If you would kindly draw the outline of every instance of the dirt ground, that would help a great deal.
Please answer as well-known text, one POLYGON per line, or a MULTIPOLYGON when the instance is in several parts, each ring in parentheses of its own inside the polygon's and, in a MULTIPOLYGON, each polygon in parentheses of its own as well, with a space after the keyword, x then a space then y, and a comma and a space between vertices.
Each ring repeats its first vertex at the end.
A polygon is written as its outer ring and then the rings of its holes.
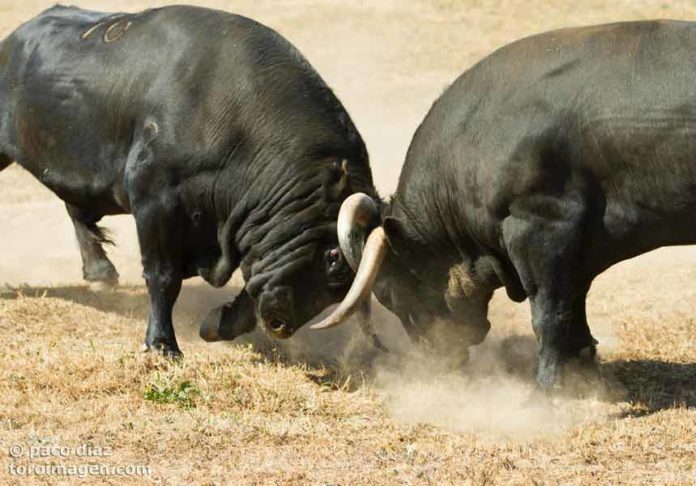
MULTIPOLYGON (((70 482, 75 476, 16 476, 18 466, 67 465, 149 466, 149 474, 124 476, 83 474, 86 483, 235 484, 567 484, 696 484, 696 248, 664 248, 610 269, 594 283, 587 310, 593 331, 600 341, 599 376, 577 375, 570 394, 550 401, 531 400, 535 349, 526 304, 514 305, 498 292, 491 308, 492 334, 465 369, 457 372, 410 349, 397 322, 380 309, 377 321, 389 347, 403 351, 401 357, 378 355, 351 327, 323 333, 302 332, 281 346, 256 333, 238 344, 207 345, 197 338, 197 323, 214 305, 233 296, 237 282, 217 292, 196 281, 187 282, 176 310, 177 330, 186 359, 178 364, 138 353, 147 311, 132 218, 125 216, 105 220, 119 245, 109 251, 125 285, 115 293, 91 293, 81 282, 80 261, 70 222, 60 202, 18 167, 12 166, 0 175, 0 483, 70 482), (82 444, 103 450, 88 457, 76 452, 82 444)), ((191 2, 248 15, 278 30, 300 48, 341 98, 367 142, 377 186, 385 197, 394 189, 410 138, 432 102, 459 73, 493 49, 519 37, 558 27, 622 20, 661 17, 696 19, 696 1, 652 1, 390 0, 378 1, 294 0, 214 1, 191 2)), ((0 37, 54 2, 0 0, 0 37)), ((117 1, 76 1, 87 9, 133 11, 163 2, 117 1)))

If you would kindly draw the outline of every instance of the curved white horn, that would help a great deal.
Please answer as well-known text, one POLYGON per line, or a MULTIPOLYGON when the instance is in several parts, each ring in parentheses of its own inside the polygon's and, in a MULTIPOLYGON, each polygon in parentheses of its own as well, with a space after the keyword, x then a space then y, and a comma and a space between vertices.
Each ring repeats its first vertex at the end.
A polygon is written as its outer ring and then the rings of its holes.
POLYGON ((370 234, 366 242, 362 258, 352 285, 343 301, 329 316, 319 323, 311 326, 312 329, 327 329, 342 323, 353 315, 360 307, 363 302, 371 297, 371 291, 387 251, 388 245, 384 231, 382 227, 377 227, 370 234))
POLYGON ((337 229, 339 244, 342 252, 347 262, 355 272, 359 267, 366 237, 366 232, 372 228, 379 225, 379 209, 376 202, 369 196, 363 193, 355 193, 345 199, 340 209, 337 224, 337 229))

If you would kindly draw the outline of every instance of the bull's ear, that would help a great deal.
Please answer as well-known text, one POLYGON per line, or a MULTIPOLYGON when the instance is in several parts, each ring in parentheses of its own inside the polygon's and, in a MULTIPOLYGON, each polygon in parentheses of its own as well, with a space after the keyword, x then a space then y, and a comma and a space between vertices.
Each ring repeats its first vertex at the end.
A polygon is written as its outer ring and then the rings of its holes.
POLYGON ((331 200, 338 200, 348 186, 348 161, 345 159, 338 163, 332 164, 330 168, 324 172, 323 183, 326 197, 331 200))
POLYGON ((393 217, 386 217, 383 222, 383 227, 390 247, 394 253, 398 255, 406 252, 408 237, 402 221, 393 217))

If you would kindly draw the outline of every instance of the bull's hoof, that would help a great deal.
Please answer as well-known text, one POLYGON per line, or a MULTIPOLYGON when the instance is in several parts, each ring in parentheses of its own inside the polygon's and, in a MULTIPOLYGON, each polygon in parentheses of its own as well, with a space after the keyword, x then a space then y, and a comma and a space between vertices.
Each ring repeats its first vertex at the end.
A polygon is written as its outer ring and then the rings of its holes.
POLYGON ((581 349, 578 353, 578 357, 582 362, 591 364, 595 362, 597 354, 597 349, 596 345, 591 345, 581 349))
POLYGON ((570 355, 566 355, 562 360, 558 361, 540 359, 539 371, 537 376, 538 390, 550 398, 562 396, 584 396, 594 392, 598 383, 601 379, 600 369, 596 359, 596 346, 592 344, 570 355))
POLYGON ((146 353, 152 352, 160 355, 166 358, 174 360, 179 360, 183 358, 183 354, 178 347, 178 345, 174 344, 163 343, 149 344, 146 341, 141 347, 141 352, 146 353))
POLYGON ((546 395, 552 395, 561 391, 563 387, 559 379, 552 380, 546 377, 537 377, 537 389, 542 393, 546 395))
POLYGON ((547 394, 551 394, 557 392, 563 388, 562 378, 563 366, 564 361, 560 353, 552 351, 542 351, 540 354, 536 381, 540 389, 547 394))
POLYGON ((89 283, 90 287, 93 291, 108 291, 113 290, 118 286, 119 278, 119 274, 111 262, 107 259, 106 259, 89 262, 83 269, 83 278, 89 283))

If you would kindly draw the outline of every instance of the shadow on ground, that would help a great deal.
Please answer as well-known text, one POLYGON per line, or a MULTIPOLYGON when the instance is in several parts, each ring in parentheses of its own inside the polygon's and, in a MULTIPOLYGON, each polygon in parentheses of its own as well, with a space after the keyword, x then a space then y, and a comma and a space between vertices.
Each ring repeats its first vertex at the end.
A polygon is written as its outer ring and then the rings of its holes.
MULTIPOLYGON (((374 320, 378 323, 378 333, 391 351, 388 356, 377 350, 353 323, 328 331, 313 332, 304 327, 290 340, 280 341, 271 338, 259 330, 239 337, 233 344, 250 345, 267 360, 284 364, 307 366, 307 378, 323 386, 354 389, 373 372, 376 359, 398 360, 412 349, 405 334, 396 320, 383 309, 377 308, 374 320)), ((671 408, 696 407, 696 363, 675 363, 652 359, 626 359, 614 358, 606 361, 601 359, 593 368, 571 366, 572 393, 581 395, 601 387, 611 392, 603 395, 608 401, 627 401, 633 405, 625 415, 640 416, 671 408)), ((23 287, 16 289, 5 289, 0 292, 0 299, 14 299, 21 295, 32 297, 49 296, 92 307, 101 311, 143 320, 143 334, 149 308, 149 298, 143 286, 122 287, 112 292, 94 292, 84 286, 62 287, 23 287)), ((533 381, 536 364, 537 342, 531 335, 512 335, 483 346, 485 358, 477 357, 474 350, 474 364, 466 367, 470 372, 479 374, 493 368, 525 381, 533 381)), ((213 308, 234 298, 239 289, 215 289, 202 285, 188 285, 183 288, 175 310, 176 332, 190 340, 197 340, 198 324, 213 308)))
MULTIPOLYGON (((696 363, 677 363, 654 359, 623 359, 619 357, 602 358, 600 346, 600 359, 593 365, 570 363, 566 367, 566 384, 570 389, 570 394, 589 395, 600 386, 603 390, 602 398, 614 402, 629 402, 632 406, 624 415, 638 416, 647 415, 663 410, 684 407, 696 407, 696 363)), ((507 372, 526 380, 533 380, 537 364, 537 352, 538 348, 535 338, 527 335, 512 335, 501 340, 499 356, 507 372)))
MULTIPOLYGON (((237 345, 250 345, 269 361, 292 365, 304 365, 322 370, 317 375, 308 370, 308 378, 322 384, 328 384, 344 379, 346 375, 368 373, 374 360, 382 353, 372 345, 372 340, 363 335, 354 323, 350 322, 337 328, 323 331, 311 331, 308 325, 298 331, 290 340, 276 340, 258 328, 253 332, 240 336, 233 343, 237 345)), ((142 331, 144 336, 149 309, 149 297, 144 286, 122 286, 113 291, 93 292, 88 286, 40 287, 0 288, 0 299, 15 299, 21 295, 28 297, 52 297, 91 307, 106 313, 113 313, 143 321, 142 331)), ((175 329, 182 351, 186 354, 186 341, 201 342, 198 333, 200 323, 212 309, 235 298, 240 288, 215 289, 206 285, 188 284, 183 287, 174 310, 175 329)), ((380 335, 391 350, 397 351, 410 345, 400 324, 384 310, 376 309, 375 320, 380 322, 380 335)))
POLYGON ((604 374, 610 379, 614 380, 622 385, 625 391, 625 399, 636 406, 626 414, 636 416, 647 415, 662 410, 683 407, 691 408, 696 406, 696 363, 675 363, 649 359, 641 359, 623 360, 619 359, 601 364, 604 374))
MULTIPOLYGON (((20 295, 28 297, 39 297, 43 296, 57 298, 83 305, 92 307, 103 312, 112 313, 134 318, 147 319, 149 308, 149 299, 145 286, 124 286, 112 291, 92 291, 86 286, 75 285, 60 287, 33 287, 25 286, 0 290, 0 298, 13 299, 20 295)), ((214 307, 234 298, 239 290, 234 288, 216 289, 200 285, 187 285, 183 287, 174 312, 178 328, 180 323, 186 325, 190 325, 194 317, 201 319, 214 307)))

